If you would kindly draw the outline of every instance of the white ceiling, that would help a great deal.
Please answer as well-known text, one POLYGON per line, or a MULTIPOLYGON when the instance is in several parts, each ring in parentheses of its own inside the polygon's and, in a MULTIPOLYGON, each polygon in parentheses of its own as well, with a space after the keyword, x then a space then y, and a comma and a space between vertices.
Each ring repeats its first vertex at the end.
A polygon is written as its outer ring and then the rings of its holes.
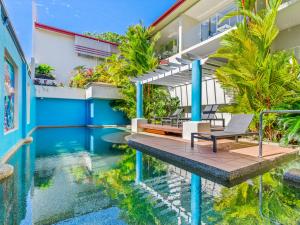
POLYGON ((185 13, 185 15, 189 16, 199 21, 203 21, 202 20, 211 16, 222 9, 228 5, 229 5, 232 3, 234 3, 234 0, 200 0, 200 1, 188 10, 185 13))

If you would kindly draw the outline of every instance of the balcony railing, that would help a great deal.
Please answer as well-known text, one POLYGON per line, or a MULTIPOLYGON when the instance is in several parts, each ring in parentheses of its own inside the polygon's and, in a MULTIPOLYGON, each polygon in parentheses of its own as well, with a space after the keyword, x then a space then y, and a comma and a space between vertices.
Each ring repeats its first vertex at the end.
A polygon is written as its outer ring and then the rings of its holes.
POLYGON ((242 17, 237 17, 237 16, 229 19, 221 23, 220 22, 221 19, 227 14, 236 10, 236 6, 234 5, 230 5, 230 6, 212 16, 206 20, 203 21, 194 27, 188 32, 184 34, 183 35, 183 45, 184 49, 188 48, 194 45, 204 41, 231 28, 235 26, 236 24, 242 20, 242 17))
POLYGON ((157 53, 158 53, 158 58, 161 59, 165 59, 170 57, 176 54, 177 54, 179 49, 178 48, 177 40, 173 39, 174 40, 171 40, 167 43, 163 45, 159 46, 159 49, 157 53))

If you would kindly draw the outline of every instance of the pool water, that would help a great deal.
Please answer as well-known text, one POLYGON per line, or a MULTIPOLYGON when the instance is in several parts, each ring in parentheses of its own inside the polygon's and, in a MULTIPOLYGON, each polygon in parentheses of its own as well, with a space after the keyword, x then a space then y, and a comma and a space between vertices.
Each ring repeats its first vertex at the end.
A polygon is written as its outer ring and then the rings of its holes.
MULTIPOLYGON (((143 160, 143 181, 141 185, 135 185, 135 150, 130 148, 126 145, 124 137, 129 134, 124 128, 99 128, 95 129, 81 128, 53 128, 51 129, 39 129, 33 134, 34 142, 21 148, 9 161, 15 168, 14 175, 0 184, 0 224, 56 224, 60 225, 79 224, 87 225, 92 224, 104 225, 147 224, 191 224, 191 218, 193 214, 191 207, 190 173, 173 165, 168 164, 145 154, 143 160)), ((289 168, 300 168, 300 160, 297 159, 267 173, 230 188, 225 187, 205 179, 201 179, 201 206, 200 215, 202 224, 300 224, 300 189, 286 184, 282 181, 282 175, 289 168)))

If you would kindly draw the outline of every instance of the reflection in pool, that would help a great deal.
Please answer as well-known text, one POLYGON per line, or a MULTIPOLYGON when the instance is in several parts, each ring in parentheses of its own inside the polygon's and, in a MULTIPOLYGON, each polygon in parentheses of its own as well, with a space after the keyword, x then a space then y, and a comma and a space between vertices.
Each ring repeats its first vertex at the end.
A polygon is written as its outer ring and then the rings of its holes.
POLYGON ((35 132, 33 143, 20 149, 9 161, 15 168, 14 176, 0 184, 0 224, 139 224, 194 224, 198 223, 207 224, 300 224, 300 190, 282 183, 282 174, 291 167, 300 167, 300 161, 296 160, 263 175, 231 188, 226 188, 216 183, 192 175, 188 172, 173 165, 167 164, 147 155, 143 155, 143 180, 140 185, 135 185, 136 165, 136 152, 124 143, 124 138, 128 133, 124 130, 116 128, 90 129, 84 128, 65 128, 61 129, 41 129, 35 132), (195 188, 191 190, 191 176, 197 180, 195 188))

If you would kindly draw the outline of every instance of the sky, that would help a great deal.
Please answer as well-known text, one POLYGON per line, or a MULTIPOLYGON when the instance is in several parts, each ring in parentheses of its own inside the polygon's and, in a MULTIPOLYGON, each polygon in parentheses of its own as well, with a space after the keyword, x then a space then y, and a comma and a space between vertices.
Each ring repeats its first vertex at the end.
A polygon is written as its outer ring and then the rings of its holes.
MULTIPOLYGON (((169 8, 177 1, 175 0, 36 0, 38 22, 60 28, 79 33, 90 32, 105 32, 109 31, 124 34, 128 26, 139 23, 139 21, 142 21, 144 25, 149 26, 150 25, 169 8)), ((32 0, 4 0, 10 18, 16 31, 17 35, 27 59, 30 59, 32 46, 32 0)))

